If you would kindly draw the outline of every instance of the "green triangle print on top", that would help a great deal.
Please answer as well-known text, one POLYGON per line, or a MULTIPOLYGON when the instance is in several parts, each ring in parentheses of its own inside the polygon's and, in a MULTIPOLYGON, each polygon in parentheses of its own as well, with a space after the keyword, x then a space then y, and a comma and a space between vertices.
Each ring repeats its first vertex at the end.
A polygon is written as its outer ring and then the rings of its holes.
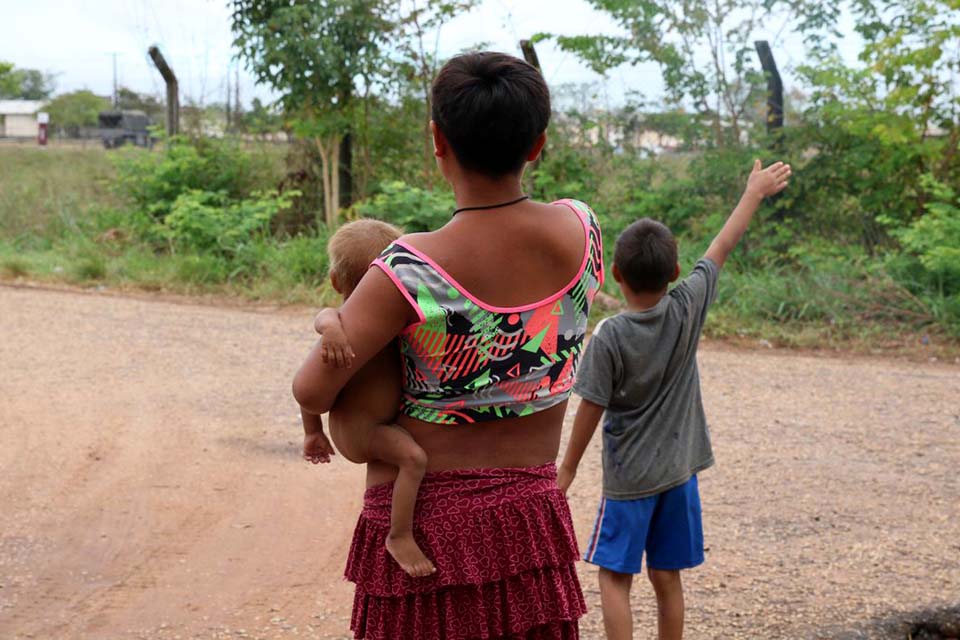
POLYGON ((564 315, 562 300, 558 300, 555 305, 552 311, 551 310, 551 315, 560 316, 564 315))
POLYGON ((523 350, 528 352, 535 353, 539 350, 542 343, 550 327, 546 325, 543 329, 522 347, 523 350))

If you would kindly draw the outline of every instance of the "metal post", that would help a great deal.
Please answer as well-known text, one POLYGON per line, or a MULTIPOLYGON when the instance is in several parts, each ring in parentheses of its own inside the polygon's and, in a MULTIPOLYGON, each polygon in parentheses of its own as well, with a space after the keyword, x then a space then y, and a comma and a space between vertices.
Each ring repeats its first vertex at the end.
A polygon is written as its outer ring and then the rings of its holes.
MULTIPOLYGON (((532 41, 524 39, 519 42, 525 61, 532 66, 543 75, 538 56, 536 52, 532 41)), ((531 164, 530 171, 535 171, 546 154, 545 148, 531 164)))
POLYGON ((166 129, 169 136, 177 135, 179 131, 179 105, 178 82, 173 70, 169 67, 157 46, 152 46, 147 50, 150 56, 165 81, 167 90, 166 95, 167 108, 166 113, 166 129))
POLYGON ((783 104, 783 84, 768 41, 756 41, 755 46, 759 56, 761 64, 767 78, 767 133, 778 133, 783 126, 784 119, 783 104))
POLYGON ((535 50, 533 42, 525 39, 520 41, 520 46, 525 60, 532 66, 542 73, 542 71, 537 54, 535 50))

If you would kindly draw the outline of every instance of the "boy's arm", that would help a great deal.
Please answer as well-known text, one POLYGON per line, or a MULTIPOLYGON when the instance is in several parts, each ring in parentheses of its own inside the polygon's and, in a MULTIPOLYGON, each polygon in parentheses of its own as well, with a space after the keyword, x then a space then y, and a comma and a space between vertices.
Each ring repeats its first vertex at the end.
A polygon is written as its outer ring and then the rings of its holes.
POLYGON ((740 201, 706 252, 705 257, 714 262, 718 268, 722 266, 745 232, 752 218, 765 198, 780 192, 787 187, 791 171, 791 166, 778 161, 766 169, 762 169, 760 160, 756 160, 743 195, 740 201))
POLYGON ((323 336, 321 347, 321 357, 323 362, 331 364, 337 368, 351 368, 355 355, 347 340, 340 318, 339 311, 333 308, 325 308, 316 315, 314 326, 316 332, 323 336))
POLYGON ((304 431, 303 455, 304 459, 315 464, 322 462, 327 464, 330 460, 330 456, 334 455, 334 449, 323 431, 323 426, 320 416, 310 413, 301 407, 301 413, 304 431))
POLYGON ((576 474, 578 466, 587 447, 595 432, 604 411, 604 407, 582 398, 575 417, 572 433, 566 449, 563 461, 558 470, 558 484, 561 490, 565 495, 576 474))

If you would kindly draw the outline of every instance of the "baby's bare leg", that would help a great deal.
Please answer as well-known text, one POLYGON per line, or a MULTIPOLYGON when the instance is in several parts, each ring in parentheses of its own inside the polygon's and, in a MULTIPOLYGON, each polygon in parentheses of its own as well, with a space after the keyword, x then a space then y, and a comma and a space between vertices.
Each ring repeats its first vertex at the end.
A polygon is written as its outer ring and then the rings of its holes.
POLYGON ((416 498, 427 464, 426 454, 407 431, 398 426, 375 426, 371 433, 369 448, 370 457, 397 466, 398 472, 393 489, 390 532, 386 541, 387 550, 408 574, 414 577, 427 576, 435 571, 434 565, 423 553, 413 538, 413 520, 416 498))

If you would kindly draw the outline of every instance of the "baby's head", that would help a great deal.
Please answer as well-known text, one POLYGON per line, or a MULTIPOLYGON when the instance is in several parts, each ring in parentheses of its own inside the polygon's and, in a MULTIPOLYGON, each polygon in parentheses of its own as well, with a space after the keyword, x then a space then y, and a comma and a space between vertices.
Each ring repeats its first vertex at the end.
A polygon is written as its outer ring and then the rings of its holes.
POLYGON ((679 271, 677 243, 668 226, 647 217, 634 222, 623 231, 616 240, 613 271, 615 280, 623 287, 635 294, 665 293, 667 286, 679 276, 679 271))
POLYGON ((400 229, 390 224, 375 219, 360 219, 341 226, 328 240, 329 272, 333 288, 347 298, 351 294, 366 272, 369 266, 389 244, 401 237, 403 233, 400 229))
POLYGON ((506 54, 494 52, 475 52, 458 55, 450 60, 442 67, 432 85, 432 118, 435 129, 449 144, 458 163, 464 170, 492 178, 519 173, 526 162, 539 154, 551 113, 549 90, 540 72, 524 61, 506 54))

